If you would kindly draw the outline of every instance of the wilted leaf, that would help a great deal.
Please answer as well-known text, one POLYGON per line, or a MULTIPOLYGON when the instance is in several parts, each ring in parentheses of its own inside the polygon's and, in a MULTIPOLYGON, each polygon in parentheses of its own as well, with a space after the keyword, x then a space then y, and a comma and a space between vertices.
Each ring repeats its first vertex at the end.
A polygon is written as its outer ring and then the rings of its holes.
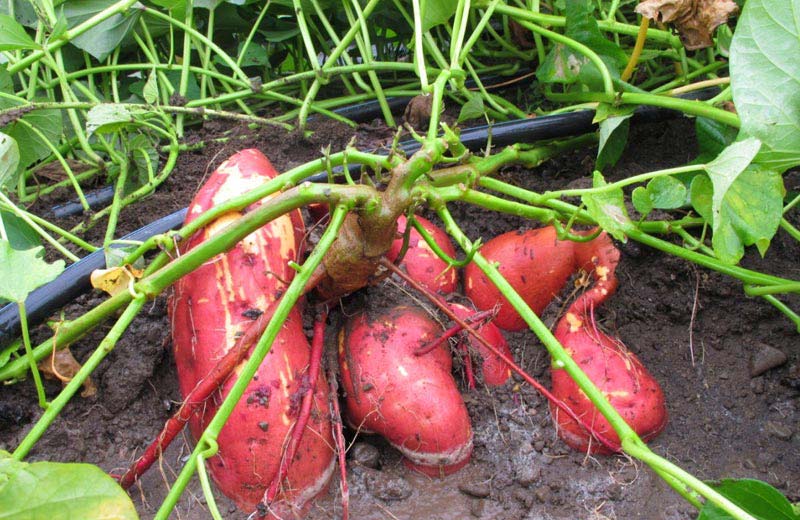
POLYGON ((432 96, 424 94, 420 94, 411 99, 405 109, 404 116, 405 121, 413 128, 417 130, 426 130, 431 116, 432 104, 432 96))
POLYGON ((88 134, 99 133, 108 133, 116 131, 124 127, 133 121, 133 116, 129 110, 124 105, 109 103, 105 103, 94 106, 87 114, 86 129, 88 134))
POLYGON ((92 272, 90 276, 91 285, 95 288, 106 292, 112 296, 131 289, 136 279, 141 276, 142 271, 126 266, 116 266, 105 269, 97 269, 92 272))
MULTIPOLYGON (((590 215, 597 221, 600 226, 618 240, 625 242, 627 238, 625 232, 633 226, 624 205, 624 195, 621 188, 616 188, 605 192, 583 195, 581 199, 590 215)), ((601 173, 595 170, 593 180, 593 187, 601 187, 607 184, 601 173)))
POLYGON ((59 519, 106 520, 136 520, 138 516, 129 496, 113 479, 99 468, 89 464, 43 462, 27 463, 15 460, 6 452, 0 451, 0 518, 15 519, 59 519))
POLYGON ((712 46, 713 44, 712 34, 717 27, 727 22, 728 18, 738 11, 738 6, 731 0, 644 0, 635 8, 636 12, 649 19, 661 23, 670 23, 676 28, 685 47, 689 50, 694 50, 712 46))
POLYGON ((797 1, 773 0, 748 0, 738 21, 731 48, 730 71, 733 99, 741 120, 741 135, 754 136, 762 141, 763 146, 755 161, 783 171, 800 163, 800 58, 800 16, 797 1))
POLYGON ((17 183, 17 175, 20 158, 19 149, 16 140, 0 131, 0 187, 14 185, 17 183))
POLYGON ((7 240, 0 240, 0 297, 17 302, 24 301, 30 292, 42 285, 53 280, 64 270, 65 264, 63 260, 58 260, 52 263, 48 263, 43 259, 44 247, 38 247, 20 251, 13 249, 7 240))
MULTIPOLYGON (((76 360, 68 347, 62 349, 58 349, 54 351, 53 355, 44 359, 39 362, 38 366, 41 372, 47 377, 60 380, 64 384, 68 383, 77 373, 81 367, 80 363, 76 360)), ((97 393, 97 388, 90 377, 83 382, 84 391, 81 393, 82 397, 91 397, 97 393)))

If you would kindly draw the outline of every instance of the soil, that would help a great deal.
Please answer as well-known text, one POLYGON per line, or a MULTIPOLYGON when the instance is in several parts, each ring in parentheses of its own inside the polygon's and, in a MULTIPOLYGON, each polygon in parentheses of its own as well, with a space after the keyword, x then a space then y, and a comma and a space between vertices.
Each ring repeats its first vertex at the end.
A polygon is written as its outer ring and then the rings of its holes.
MULTIPOLYGON (((740 282, 633 243, 621 244, 620 289, 598 312, 603 326, 618 335, 663 385, 671 419, 665 431, 650 444, 655 451, 702 479, 755 478, 769 482, 795 502, 800 500, 800 337, 789 320, 764 300, 745 297, 740 282), (762 360, 783 352, 788 360, 762 372, 762 360)), ((545 400, 516 379, 499 388, 467 390, 460 375, 456 374, 473 421, 475 450, 469 466, 445 479, 432 479, 411 472, 401 464, 400 456, 379 437, 347 435, 352 444, 348 456, 351 517, 362 519, 655 519, 674 520, 694 518, 695 510, 642 463, 620 456, 594 458, 573 452, 557 439, 545 400)), ((74 398, 29 455, 28 460, 83 461, 95 464, 112 473, 121 473, 152 440, 179 400, 163 297, 148 306, 93 376, 99 391, 93 398, 74 398)), ((342 149, 353 135, 351 128, 322 123, 310 139, 271 129, 257 133, 219 123, 208 123, 191 136, 198 140, 224 135, 235 139, 182 155, 174 173, 154 195, 122 214, 120 235, 184 206, 206 175, 235 150, 250 146, 262 149, 281 171, 318 156, 321 146, 342 149)), ((609 176, 613 178, 686 163, 695 152, 690 121, 633 127, 627 154, 609 176)), ((532 170, 513 168, 500 172, 503 178, 537 190, 585 185, 591 173, 593 150, 572 153, 532 170)), ((151 518, 192 448, 186 432, 130 492, 142 518, 151 518)), ((0 449, 12 450, 40 415, 31 381, 0 388, 0 449)), ((794 279, 800 278, 800 244, 779 231, 765 259, 750 252, 743 265, 794 279)), ((474 207, 457 206, 453 212, 472 237, 490 237, 503 231, 532 225, 515 217, 489 214, 474 207)), ((508 334, 517 362, 547 385, 549 358, 532 333, 508 334)), ((172 515, 175 519, 211 518, 196 478, 172 515)), ((315 520, 337 518, 342 508, 336 479, 327 494, 317 500, 307 518, 315 520)), ((356 131, 360 146, 374 146, 392 138, 375 122, 356 131)), ((105 325, 71 347, 79 361, 88 357, 110 326, 105 325)), ((395 281, 343 302, 342 309, 351 312, 375 295, 397 290, 395 281)), ((83 296, 64 310, 72 318, 103 300, 99 293, 83 296)), ((217 501, 225 518, 246 518, 221 495, 217 501)), ((552 326, 564 301, 556 301, 542 316, 552 326)), ((798 190, 800 176, 787 176, 787 189, 798 190)), ((61 385, 47 382, 48 397, 55 397, 61 385)), ((786 300, 797 310, 800 298, 786 300)))

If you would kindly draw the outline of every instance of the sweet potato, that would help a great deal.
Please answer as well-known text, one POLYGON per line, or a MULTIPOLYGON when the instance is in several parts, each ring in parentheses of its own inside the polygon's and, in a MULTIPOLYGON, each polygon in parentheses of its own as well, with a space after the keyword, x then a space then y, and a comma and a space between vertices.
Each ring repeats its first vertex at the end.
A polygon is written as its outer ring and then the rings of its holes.
MULTIPOLYGON (((538 229, 525 231, 514 231, 502 234, 488 241, 479 251, 488 261, 499 263, 499 271, 526 302, 536 314, 540 314, 556 294, 558 294, 575 269, 574 241, 558 241, 554 227, 546 227, 538 229)), ((527 326, 522 318, 473 262, 465 267, 465 293, 480 310, 487 310, 499 304, 501 309, 493 322, 500 328, 511 331, 523 330, 527 326)))
MULTIPOLYGON (((192 390, 234 344, 236 338, 262 313, 267 312, 285 290, 294 273, 287 263, 296 259, 304 230, 299 212, 293 212, 277 219, 245 238, 231 250, 214 258, 176 283, 169 307, 179 385, 183 396, 192 390)), ((309 363, 310 348, 303 331, 299 308, 294 308, 270 351, 218 437, 219 453, 208 461, 209 470, 219 488, 245 511, 253 512, 279 467, 285 441, 297 417, 302 397, 312 383, 304 373, 309 363)), ((311 420, 286 477, 282 491, 270 507, 272 511, 301 513, 311 499, 325 489, 334 467, 328 400, 328 387, 321 375, 316 382, 311 420)), ((204 211, 262 183, 276 174, 268 160, 257 150, 243 150, 222 164, 195 196, 187 215, 187 223, 204 211)), ((195 440, 200 436, 232 384, 229 380, 208 402, 202 413, 191 418, 190 428, 195 440)), ((189 239, 180 249, 184 252, 205 240, 239 215, 234 213, 224 215, 189 239)))
POLYGON ((473 445, 469 415, 451 373, 452 360, 445 344, 422 356, 414 356, 415 350, 441 334, 442 329, 419 308, 399 306, 372 318, 362 313, 351 318, 340 333, 338 347, 341 382, 346 393, 346 417, 354 427, 382 435, 404 455, 406 464, 411 468, 431 476, 449 474, 463 467, 469 460, 473 445))
MULTIPOLYGON (((498 386, 504 384, 511 375, 511 370, 507 363, 480 342, 470 335, 466 341, 483 359, 482 367, 483 381, 490 386, 498 386)), ((484 339, 509 358, 513 359, 510 349, 501 331, 493 323, 489 322, 475 329, 484 339)), ((461 319, 466 319, 476 311, 457 303, 450 303, 448 307, 461 319)))
MULTIPOLYGON (((645 440, 651 439, 664 429, 667 417, 664 395, 658 383, 637 358, 620 340, 601 331, 595 322, 594 309, 615 292, 617 285, 616 269, 621 255, 607 234, 602 233, 592 241, 575 244, 575 259, 577 266, 589 273, 594 281, 593 285, 575 300, 557 326, 555 335, 571 356, 631 427, 645 440)), ((551 373, 554 396, 562 400, 596 432, 605 436, 618 452, 620 440, 607 421, 563 369, 554 366, 551 373)), ((561 438, 574 449, 586 452, 607 454, 612 452, 609 448, 593 441, 591 433, 551 404, 551 412, 561 438)))
MULTIPOLYGON (((644 440, 649 440, 662 431, 668 421, 664 396, 659 384, 634 354, 627 350, 621 341, 606 334, 597 327, 592 313, 569 311, 559 322, 555 335, 575 361, 626 421, 644 440)), ((564 369, 553 366, 551 371, 553 395, 563 401, 594 430, 606 436, 619 451, 619 438, 608 422, 580 389, 564 369)), ((584 452, 606 454, 612 453, 606 447, 592 440, 591 434, 576 422, 551 404, 551 414, 556 425, 559 437, 574 449, 584 452)))
MULTIPOLYGON (((454 292, 457 285, 457 273, 455 269, 448 269, 448 264, 434 253, 416 229, 411 229, 406 253, 400 265, 408 274, 413 279, 431 290, 440 294, 448 294, 454 292)), ((455 250, 447 234, 437 226, 423 217, 417 216, 415 217, 426 231, 431 235, 438 246, 450 257, 454 258, 456 254, 455 250)), ((395 261, 401 250, 403 239, 398 237, 393 243, 391 248, 385 257, 391 261, 395 261)), ((405 233, 407 221, 405 216, 400 216, 398 220, 398 233, 405 233)))

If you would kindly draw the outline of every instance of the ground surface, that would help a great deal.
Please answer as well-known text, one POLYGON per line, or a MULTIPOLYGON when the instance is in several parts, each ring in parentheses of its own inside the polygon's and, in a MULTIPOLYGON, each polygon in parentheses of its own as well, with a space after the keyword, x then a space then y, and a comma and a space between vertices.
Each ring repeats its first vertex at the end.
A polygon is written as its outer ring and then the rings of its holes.
MULTIPOLYGON (((763 300, 746 298, 738 282, 632 243, 622 247, 619 291, 599 312, 604 327, 617 333, 662 384, 668 401, 670 422, 663 434, 652 442, 653 449, 701 478, 752 477, 774 484, 793 501, 800 500, 800 337, 787 319, 763 300), (788 355, 786 363, 755 376, 751 365, 772 348, 788 355)), ((462 390, 474 423, 475 453, 467 468, 441 481, 408 472, 392 449, 377 437, 359 436, 350 452, 348 465, 352 519, 565 519, 598 518, 679 520, 695 517, 692 508, 642 464, 620 457, 587 458, 571 451, 555 437, 546 402, 527 386, 514 381, 498 389, 462 390)), ((31 453, 28 460, 86 461, 118 473, 149 444, 179 399, 163 298, 147 307, 94 376, 100 392, 92 399, 75 398, 31 453)), ((196 139, 226 135, 234 139, 183 155, 175 172, 162 188, 135 210, 123 213, 120 235, 185 205, 205 176, 236 149, 256 145, 282 170, 318 156, 322 145, 341 150, 353 134, 347 129, 325 125, 310 140, 267 130, 254 139, 245 131, 213 123, 195 132, 196 139)), ((634 128, 627 154, 614 173, 624 175, 685 163, 693 154, 690 122, 634 128)), ((31 383, 0 387, 0 449, 13 449, 39 414, 31 383)), ((575 153, 531 171, 511 170, 501 175, 536 189, 584 185, 591 169, 591 151, 575 153)), ((143 519, 151 517, 190 450, 191 440, 183 437, 166 453, 160 468, 153 468, 131 492, 143 519)), ((795 279, 800 278, 800 246, 780 232, 764 261, 752 254, 743 262, 746 266, 795 279)), ((530 224, 511 217, 493 216, 465 206, 454 211, 473 237, 486 237, 530 224)), ((548 383, 548 358, 532 334, 509 335, 517 361, 543 382, 548 383)), ((172 516, 185 519, 209 518, 196 482, 172 516)), ((313 508, 310 519, 336 518, 340 508, 336 481, 313 508)), ((84 359, 107 331, 104 327, 72 347, 77 357, 84 359)), ((359 129, 359 141, 367 146, 392 137, 378 127, 359 129)), ((72 317, 102 300, 95 294, 82 297, 66 311, 72 317)), ((219 503, 227 518, 245 518, 222 497, 219 503)), ((554 323, 560 306, 556 302, 544 314, 548 325, 554 323)), ((351 311, 370 298, 356 297, 343 306, 351 311)), ((797 175, 787 178, 787 189, 799 189, 797 175)), ((47 383, 50 397, 58 393, 58 383, 47 383)))

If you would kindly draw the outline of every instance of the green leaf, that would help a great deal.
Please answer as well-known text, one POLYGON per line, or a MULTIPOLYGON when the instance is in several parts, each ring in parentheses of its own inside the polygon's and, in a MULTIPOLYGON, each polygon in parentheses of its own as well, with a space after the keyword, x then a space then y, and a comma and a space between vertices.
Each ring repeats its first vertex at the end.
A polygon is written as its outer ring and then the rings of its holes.
MULTIPOLYGON (((136 3, 124 13, 114 15, 96 25, 81 35, 73 39, 71 43, 80 49, 85 51, 99 61, 103 61, 130 35, 137 23, 142 12, 140 4, 136 3)), ((107 0, 72 0, 63 4, 63 12, 67 19, 70 29, 87 20, 110 6, 111 2, 107 0)))
POLYGON ((589 47, 599 55, 609 57, 616 66, 623 66, 627 63, 628 57, 620 47, 605 37, 600 31, 593 10, 591 0, 571 0, 566 2, 565 10, 566 22, 566 35, 571 38, 589 47))
POLYGON ((8 0, 0 2, 0 13, 7 15, 10 15, 9 4, 13 4, 13 8, 15 20, 24 26, 32 29, 36 29, 38 24, 38 18, 32 2, 31 0, 8 0))
POLYGON ((701 216, 710 224, 712 223, 712 210, 713 184, 707 175, 701 174, 693 178, 690 185, 690 200, 693 207, 697 213, 701 216))
POLYGON ((0 14, 0 51, 36 49, 40 47, 27 33, 24 27, 11 17, 5 14, 0 14))
POLYGON ((158 99, 158 94, 157 75, 155 69, 148 74, 148 78, 143 87, 142 92, 143 97, 146 102, 150 104, 154 104, 158 99))
MULTIPOLYGON (((570 38, 587 46, 600 56, 613 76, 619 76, 618 69, 627 63, 627 56, 618 45, 607 39, 600 31, 592 9, 590 0, 570 0, 565 4, 566 26, 565 35, 570 38)), ((573 83, 577 81, 602 89, 600 73, 587 57, 565 47, 560 43, 553 47, 537 70, 536 74, 539 81, 546 83, 573 83)))
POLYGON ((728 190, 737 178, 752 161, 761 147, 761 142, 753 137, 732 144, 724 149, 714 160, 706 164, 706 170, 714 186, 714 193, 712 201, 712 218, 716 221, 720 211, 723 200, 728 190))
POLYGON ((86 129, 89 135, 96 133, 111 133, 121 129, 133 122, 133 114, 124 106, 119 104, 107 103, 94 106, 87 114, 86 129))
POLYGON ((61 140, 63 129, 61 111, 47 109, 28 112, 20 118, 24 122, 14 121, 1 130, 16 140, 20 153, 20 168, 24 169, 32 163, 50 156, 51 150, 47 143, 27 125, 35 127, 49 143, 55 145, 61 140))
MULTIPOLYGON (((800 517, 786 497, 773 487, 762 481, 751 479, 725 479, 716 487, 717 491, 758 520, 800 520, 800 517)), ((712 503, 708 501, 701 510, 697 520, 731 520, 734 518, 712 503)))
POLYGON ((629 119, 632 115, 619 116, 609 117, 600 122, 598 153, 596 163, 596 169, 602 170, 609 166, 613 166, 620 158, 626 146, 629 129, 629 119))
POLYGON ((421 15, 422 19, 422 28, 423 32, 427 32, 432 28, 448 21, 456 13, 457 2, 450 0, 428 0, 423 4, 425 7, 421 15))
MULTIPOLYGON (((251 42, 245 50, 242 56, 242 48, 245 42, 239 43, 239 54, 241 57, 241 67, 258 66, 262 67, 269 65, 269 51, 264 46, 251 42)), ((299 34, 299 29, 296 30, 299 34)))
POLYGON ((687 192, 686 186, 676 178, 669 176, 661 176, 653 179, 647 184, 647 191, 651 199, 654 208, 663 209, 674 209, 679 208, 685 204, 687 192))
POLYGON ((32 228, 25 221, 9 211, 4 210, 0 210, 0 216, 6 231, 8 240, 12 248, 16 250, 25 250, 42 245, 38 233, 32 228))
POLYGON ((631 194, 631 199, 635 209, 644 217, 645 217, 654 209, 651 197, 646 188, 641 186, 634 189, 631 194))
POLYGON ((12 137, 0 132, 0 189, 4 186, 12 186, 16 184, 18 179, 17 173, 19 170, 20 155, 17 143, 12 137))
POLYGON ((709 118, 699 117, 696 118, 695 127, 699 151, 698 162, 708 162, 716 157, 729 145, 735 141, 738 133, 738 129, 709 118))
MULTIPOLYGON (((591 217, 595 219, 601 227, 618 240, 626 242, 625 232, 631 228, 632 224, 625 208, 623 191, 620 187, 603 192, 583 195, 581 199, 591 217)), ((594 171, 593 184, 594 188, 605 186, 607 183, 600 172, 594 171)))
POLYGON ((14 93, 13 79, 7 69, 7 66, 4 64, 0 64, 0 92, 12 94, 14 93))
POLYGON ((472 92, 470 98, 461 108, 457 122, 458 123, 469 120, 483 117, 485 113, 485 109, 483 99, 479 93, 472 92))
POLYGON ((776 171, 756 164, 751 164, 739 175, 726 194, 720 209, 719 218, 713 220, 714 235, 712 241, 715 252, 720 259, 731 264, 738 262, 743 254, 743 246, 756 245, 761 255, 765 254, 771 239, 779 227, 782 215, 783 199, 785 193, 782 176, 776 171))
POLYGON ((126 492, 108 475, 99 468, 89 464, 44 462, 28 463, 13 460, 7 452, 0 452, 0 519, 31 519, 66 520, 71 519, 94 520, 136 520, 138 516, 132 503, 126 492))
POLYGON ((126 194, 134 191, 147 183, 150 179, 150 171, 154 175, 158 172, 159 157, 156 145, 148 136, 141 134, 136 134, 129 139, 127 148, 131 158, 131 169, 128 174, 125 189, 126 194))
POLYGON ((748 0, 738 21, 731 48, 730 71, 733 99, 741 120, 741 135, 757 137, 764 145, 756 161, 782 171, 800 163, 800 59, 800 21, 799 8, 795 1, 777 0, 748 0))
MULTIPOLYGON (((0 240, 0 297, 15 301, 24 301, 28 294, 38 287, 53 280, 64 270, 65 264, 63 260, 58 260, 50 264, 43 259, 44 247, 38 247, 21 251, 13 249, 7 240, 0 240)), ((1 506, 0 511, 4 511, 1 506)))

